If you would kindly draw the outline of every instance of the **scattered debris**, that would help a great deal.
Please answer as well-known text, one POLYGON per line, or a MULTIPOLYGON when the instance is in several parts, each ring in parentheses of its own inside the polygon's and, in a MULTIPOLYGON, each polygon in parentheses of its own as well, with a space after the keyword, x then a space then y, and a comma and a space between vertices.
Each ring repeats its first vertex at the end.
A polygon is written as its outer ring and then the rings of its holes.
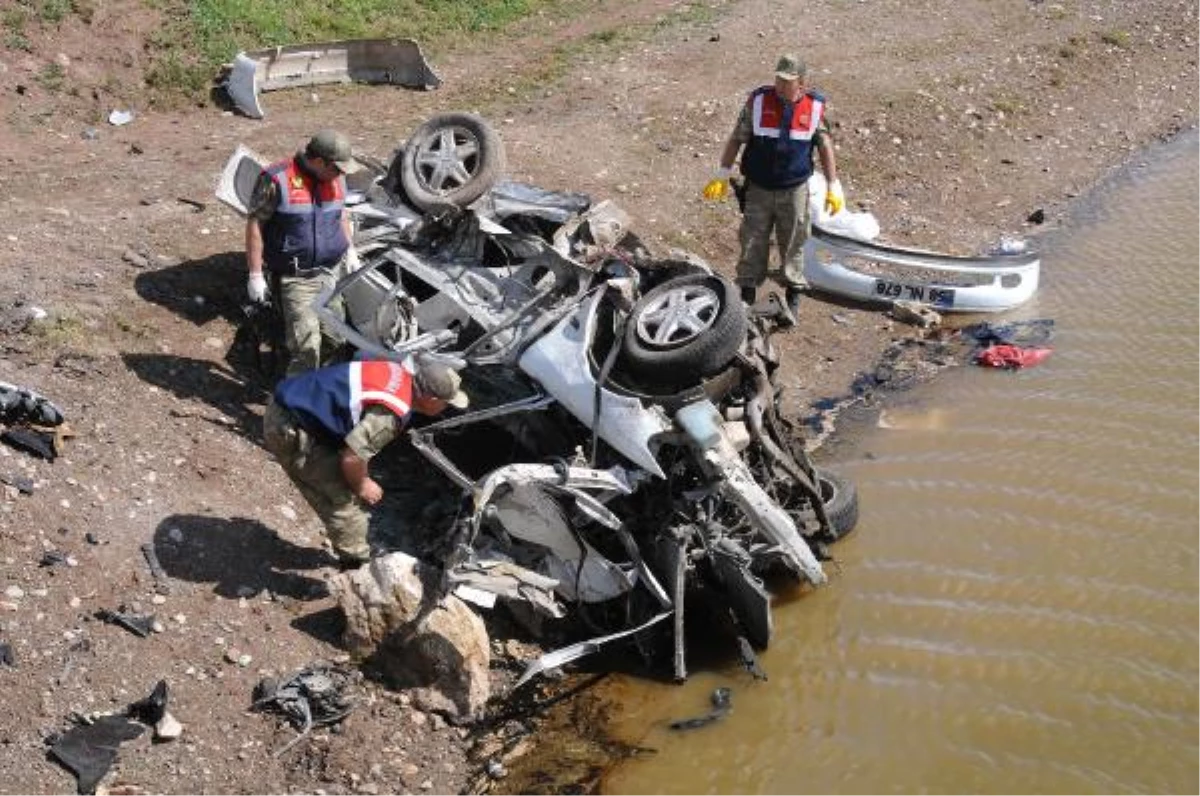
POLYGON ((300 734, 274 753, 277 757, 305 737, 313 727, 335 724, 345 718, 356 705, 355 687, 361 674, 356 670, 334 665, 324 661, 316 661, 282 682, 269 678, 262 679, 254 689, 250 711, 271 711, 284 716, 300 734))
POLYGON ((731 689, 724 687, 719 687, 714 689, 710 696, 712 707, 710 711, 702 716, 672 721, 669 726, 672 730, 689 730, 706 726, 723 717, 731 711, 731 689))
POLYGON ((141 545, 141 550, 147 562, 153 578, 161 584, 165 585, 168 579, 168 575, 162 566, 158 558, 152 542, 148 542, 141 545))
POLYGON ((14 488, 22 494, 28 495, 33 494, 34 488, 34 483, 32 479, 26 476, 16 475, 12 475, 4 473, 0 473, 0 482, 14 488))
POLYGON ((1051 355, 1053 349, 1047 348, 1023 348, 1016 346, 1004 344, 990 346, 976 354, 975 362, 982 366, 1011 370, 1035 366, 1041 363, 1051 355))
POLYGON ((169 692, 168 683, 164 680, 160 680, 155 686, 147 697, 129 704, 126 710, 127 715, 147 725, 156 725, 166 714, 169 692))
POLYGON ((15 659, 13 649, 10 643, 6 642, 0 642, 0 667, 11 668, 15 668, 15 659))
POLYGON ((107 623, 123 627, 136 635, 143 638, 149 636, 154 627, 156 617, 152 614, 136 614, 128 612, 124 606, 120 606, 117 611, 102 609, 95 613, 96 618, 107 623))
POLYGON ((26 427, 20 428, 9 428, 0 434, 0 442, 4 442, 15 449, 31 454, 48 461, 53 462, 57 455, 55 450, 53 434, 26 427))
POLYGON ((60 409, 48 399, 30 389, 6 382, 0 381, 0 422, 7 424, 22 423, 30 423, 42 426, 55 426, 61 424, 64 418, 60 409))
POLYGON ((134 116, 133 111, 121 110, 114 110, 109 113, 108 120, 109 124, 115 126, 122 126, 128 124, 133 120, 134 116))
POLYGON ((61 565, 69 565, 69 557, 61 551, 55 550, 50 550, 45 552, 39 562, 39 567, 46 568, 61 565))
POLYGON ((941 324, 942 318, 936 311, 918 302, 907 300, 894 300, 892 304, 891 314, 896 320, 916 326, 923 329, 938 328, 941 324))
POLYGON ((98 784, 116 760, 120 743, 140 737, 145 730, 143 725, 120 715, 101 716, 90 723, 81 724, 62 734, 51 738, 50 756, 77 776, 77 792, 81 794, 94 794, 98 784))
POLYGON ((393 84, 420 89, 434 89, 442 83, 422 54, 416 40, 398 39, 363 39, 279 46, 237 54, 233 63, 225 67, 218 81, 239 111, 252 118, 263 119, 265 111, 258 99, 258 93, 277 89, 351 82, 393 84))

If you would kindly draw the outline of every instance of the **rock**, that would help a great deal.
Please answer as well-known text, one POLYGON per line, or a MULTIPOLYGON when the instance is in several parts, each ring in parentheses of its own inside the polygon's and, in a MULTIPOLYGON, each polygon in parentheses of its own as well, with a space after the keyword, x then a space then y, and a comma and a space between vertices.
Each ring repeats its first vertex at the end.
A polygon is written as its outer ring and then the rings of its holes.
POLYGON ((183 731, 183 725, 167 711, 163 716, 154 726, 154 740, 167 741, 174 740, 180 737, 183 731))
POLYGON ((11 599, 20 599, 25 596, 24 590, 20 587, 16 585, 11 585, 5 588, 4 593, 5 596, 11 599))
POLYGON ((399 552, 371 560, 370 564, 329 579, 330 590, 346 617, 345 646, 353 655, 363 658, 370 657, 383 673, 402 687, 415 688, 414 698, 422 707, 463 719, 480 717, 490 694, 489 670, 490 652, 488 636, 482 620, 463 602, 450 594, 432 611, 425 604, 424 582, 436 583, 438 579, 414 558, 399 552))
POLYGON ((942 317, 935 311, 916 302, 901 300, 897 300, 892 303, 891 315, 897 320, 925 329, 940 327, 942 317))

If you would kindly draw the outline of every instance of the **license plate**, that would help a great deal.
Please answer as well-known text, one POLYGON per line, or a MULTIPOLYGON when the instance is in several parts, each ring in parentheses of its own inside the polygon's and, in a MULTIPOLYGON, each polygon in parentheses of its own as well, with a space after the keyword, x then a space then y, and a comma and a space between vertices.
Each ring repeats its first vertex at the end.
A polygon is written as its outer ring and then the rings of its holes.
POLYGON ((939 307, 953 307, 955 294, 954 288, 942 288, 919 285, 912 285, 880 279, 875 280, 875 293, 878 297, 893 300, 907 300, 930 304, 939 307))

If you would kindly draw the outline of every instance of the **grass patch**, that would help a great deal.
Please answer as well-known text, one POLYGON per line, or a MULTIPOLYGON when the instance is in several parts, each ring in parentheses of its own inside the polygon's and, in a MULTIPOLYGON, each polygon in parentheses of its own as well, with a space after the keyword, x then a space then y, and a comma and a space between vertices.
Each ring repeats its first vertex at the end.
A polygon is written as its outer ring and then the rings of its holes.
POLYGON ((462 37, 497 32, 539 11, 562 4, 560 0, 352 0, 341 0, 336 6, 317 0, 144 0, 163 14, 165 22, 149 41, 153 64, 147 77, 157 104, 172 104, 182 99, 198 99, 223 64, 231 61, 238 52, 273 46, 359 38, 414 38, 430 51, 461 41, 462 37))
POLYGON ((48 91, 53 92, 59 92, 64 88, 66 77, 66 73, 62 65, 56 62, 46 63, 36 76, 37 82, 48 91))
POLYGON ((1129 48, 1131 38, 1128 31, 1118 29, 1102 32, 1100 35, 1100 39, 1103 43, 1123 49, 1129 48))
POLYGON ((79 343, 88 337, 90 333, 86 328, 82 318, 72 313, 64 313, 31 324, 28 328, 31 334, 37 338, 44 344, 55 347, 74 345, 79 343))
POLYGON ((1013 116, 1026 110, 1025 106, 1016 98, 1003 96, 992 99, 991 104, 993 110, 1009 116, 1013 116))

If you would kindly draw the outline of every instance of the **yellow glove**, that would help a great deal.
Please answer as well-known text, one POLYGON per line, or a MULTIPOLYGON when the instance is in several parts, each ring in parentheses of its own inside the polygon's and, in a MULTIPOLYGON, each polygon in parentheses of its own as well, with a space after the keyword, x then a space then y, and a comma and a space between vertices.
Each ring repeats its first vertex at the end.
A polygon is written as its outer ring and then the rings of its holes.
POLYGON ((825 199, 825 208, 829 215, 835 215, 843 209, 845 202, 842 187, 839 180, 836 179, 828 184, 825 199))
POLYGON ((722 167, 718 171, 716 176, 706 184, 702 192, 703 199, 711 201, 722 201, 728 198, 729 190, 729 178, 732 171, 728 168, 722 167))

